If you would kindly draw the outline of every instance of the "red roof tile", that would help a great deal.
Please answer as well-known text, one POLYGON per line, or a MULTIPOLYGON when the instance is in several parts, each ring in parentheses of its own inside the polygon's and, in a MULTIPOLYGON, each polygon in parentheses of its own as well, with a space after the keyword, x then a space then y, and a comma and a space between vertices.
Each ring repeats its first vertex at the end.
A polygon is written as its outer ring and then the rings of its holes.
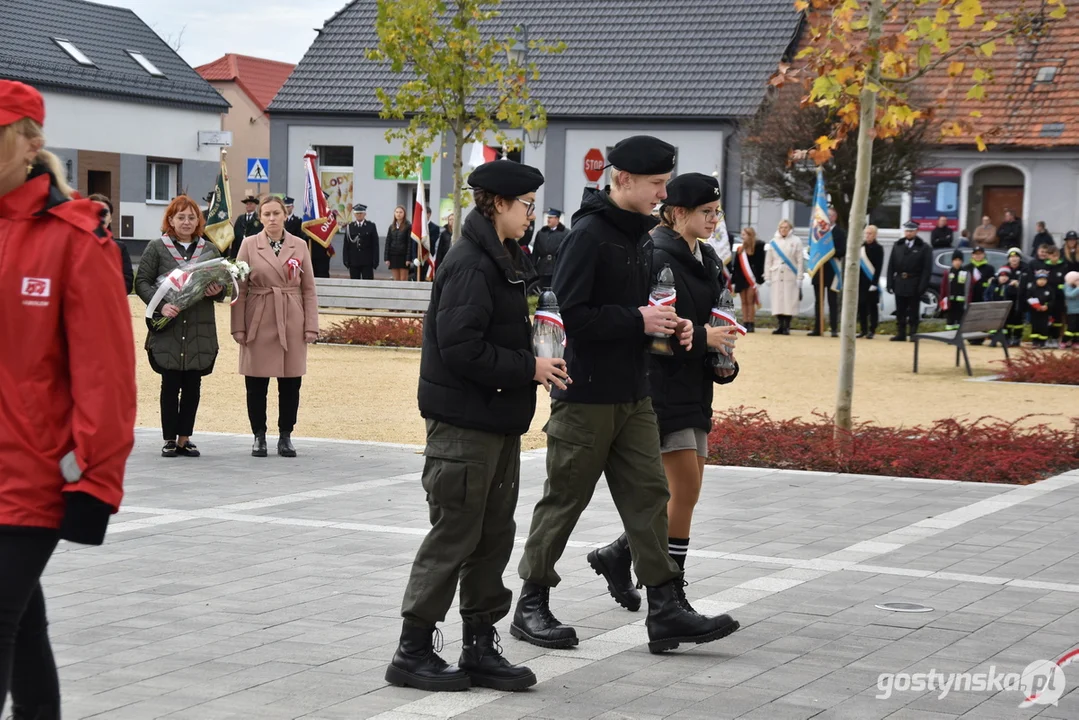
POLYGON ((206 81, 235 81, 264 112, 294 68, 293 64, 229 53, 213 62, 194 68, 206 81))

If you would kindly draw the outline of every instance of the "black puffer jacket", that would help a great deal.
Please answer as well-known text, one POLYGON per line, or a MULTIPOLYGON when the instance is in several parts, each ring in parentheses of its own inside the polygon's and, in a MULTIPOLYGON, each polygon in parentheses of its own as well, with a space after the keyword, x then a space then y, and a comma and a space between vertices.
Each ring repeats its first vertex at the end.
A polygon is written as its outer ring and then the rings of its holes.
POLYGON ((410 247, 413 243, 411 236, 411 224, 406 220, 401 228, 396 228, 392 225, 388 228, 385 243, 384 259, 389 260, 391 256, 403 257, 408 255, 410 247))
POLYGON ((551 398, 571 402, 601 404, 635 403, 648 396, 647 376, 648 357, 643 318, 638 308, 647 305, 652 279, 652 241, 648 233, 657 223, 653 217, 618 208, 603 191, 586 187, 581 207, 573 216, 572 228, 561 245, 552 282, 567 334, 565 357, 573 383, 566 390, 552 389, 551 398))
POLYGON ((524 283, 519 270, 519 248, 514 240, 501 243, 491 222, 475 209, 466 218, 459 241, 453 245, 437 269, 430 306, 425 317, 418 396, 420 415, 460 427, 507 435, 520 435, 528 431, 536 407, 535 359, 531 347, 531 327, 524 283))
POLYGON ((719 277, 721 264, 713 249, 703 242, 698 244, 704 263, 698 261, 690 251, 686 241, 672 230, 662 227, 653 231, 654 249, 652 265, 653 274, 657 275, 668 264, 674 275, 677 296, 675 306, 680 317, 690 320, 694 325, 693 344, 689 351, 677 343, 672 343, 675 354, 671 356, 650 355, 651 364, 649 377, 653 404, 658 419, 661 436, 690 427, 710 431, 712 423, 713 383, 725 384, 734 380, 738 372, 737 363, 734 375, 724 378, 718 377, 711 363, 713 355, 708 352, 706 328, 710 319, 711 310, 717 303, 721 290, 719 277))

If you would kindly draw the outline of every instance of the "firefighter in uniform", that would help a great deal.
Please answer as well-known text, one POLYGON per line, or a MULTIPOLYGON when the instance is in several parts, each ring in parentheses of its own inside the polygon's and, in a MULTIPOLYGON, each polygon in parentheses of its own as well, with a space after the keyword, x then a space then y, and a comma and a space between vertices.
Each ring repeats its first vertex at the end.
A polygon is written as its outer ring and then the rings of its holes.
POLYGON ((536 271, 539 276, 540 287, 545 289, 550 288, 553 276, 556 256, 559 248, 568 231, 561 221, 562 211, 556 208, 549 208, 546 214, 546 225, 536 233, 532 254, 536 271))
POLYGON ((302 239, 306 239, 302 226, 302 218, 298 216, 294 213, 294 199, 288 195, 283 198, 287 217, 284 226, 285 230, 290 234, 302 239))
POLYGON ((904 223, 904 237, 898 240, 893 246, 888 267, 888 292, 895 294, 896 304, 897 331, 892 341, 906 341, 908 324, 912 335, 917 333, 920 317, 920 299, 927 289, 931 279, 932 263, 932 253, 930 248, 917 234, 918 224, 912 221, 904 223))
POLYGON ((353 221, 346 226, 343 246, 343 263, 349 270, 351 279, 374 280, 374 269, 379 263, 379 235, 375 224, 366 219, 367 205, 357 203, 353 208, 353 221))
POLYGON ((418 400, 427 428, 426 459, 422 478, 432 526, 416 554, 402 606, 403 626, 399 646, 386 673, 387 682, 429 690, 460 690, 474 685, 509 691, 523 689, 537 683, 533 671, 512 665, 502 657, 495 624, 508 614, 513 596, 501 578, 513 550, 520 469, 520 437, 528 430, 536 407, 536 384, 566 388, 565 360, 533 356, 528 307, 517 241, 534 215, 534 196, 544 177, 533 167, 506 160, 483 164, 468 177, 476 205, 463 223, 461 235, 437 271, 425 323, 418 400), (463 645, 457 667, 448 665, 437 654, 436 625, 446 619, 460 578, 460 611, 463 622, 463 645))
POLYGON ((234 239, 227 251, 229 258, 235 260, 243 241, 247 237, 259 234, 263 229, 257 210, 259 202, 258 198, 249 193, 243 200, 245 207, 245 213, 240 215, 234 222, 234 239))
MULTIPOLYGON (((601 474, 605 476, 624 525, 638 578, 647 589, 649 650, 656 653, 677 647, 679 643, 701 643, 725 637, 739 627, 729 616, 705 617, 682 604, 682 572, 669 554, 666 506, 670 497, 661 458, 659 430, 647 383, 649 333, 672 336, 687 349, 693 344, 693 326, 667 306, 650 306, 652 243, 649 232, 657 223, 650 213, 666 195, 665 186, 675 166, 675 147, 652 136, 636 136, 620 141, 610 153, 611 189, 603 191, 587 188, 571 229, 559 251, 553 281, 567 335, 566 359, 573 382, 567 389, 553 389, 550 419, 547 425, 547 478, 542 499, 536 505, 519 572, 524 582, 511 626, 511 635, 541 647, 560 648, 578 644, 576 631, 556 620, 549 607, 549 592, 561 580, 554 568, 579 518, 588 505, 601 474)), ((617 592, 625 591, 630 578, 606 576, 617 592)))

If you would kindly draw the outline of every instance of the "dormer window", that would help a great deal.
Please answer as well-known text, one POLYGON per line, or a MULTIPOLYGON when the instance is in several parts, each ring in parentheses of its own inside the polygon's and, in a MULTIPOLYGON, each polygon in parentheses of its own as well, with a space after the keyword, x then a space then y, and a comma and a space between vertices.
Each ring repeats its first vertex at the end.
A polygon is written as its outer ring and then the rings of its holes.
POLYGON ((1036 83, 1053 83, 1057 70, 1057 66, 1043 66, 1038 69, 1035 80, 1036 83))
POLYGON ((74 60, 80 65, 87 66, 95 66, 95 63, 88 58, 81 50, 70 41, 62 38, 52 38, 54 42, 70 56, 74 60))
POLYGON ((154 77, 164 77, 164 74, 144 55, 140 52, 128 50, 128 53, 144 70, 154 77))

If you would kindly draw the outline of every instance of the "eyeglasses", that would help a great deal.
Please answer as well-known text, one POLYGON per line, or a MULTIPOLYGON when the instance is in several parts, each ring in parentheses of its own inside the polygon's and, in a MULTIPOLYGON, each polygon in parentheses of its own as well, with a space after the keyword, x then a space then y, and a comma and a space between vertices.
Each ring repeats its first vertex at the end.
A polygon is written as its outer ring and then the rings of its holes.
POLYGON ((533 201, 526 201, 520 198, 514 198, 518 201, 526 205, 526 209, 527 215, 533 215, 535 211, 536 207, 536 203, 533 201))
POLYGON ((722 209, 716 210, 710 210, 704 209, 699 211, 704 215, 706 219, 712 219, 719 220, 725 218, 725 213, 722 209))

